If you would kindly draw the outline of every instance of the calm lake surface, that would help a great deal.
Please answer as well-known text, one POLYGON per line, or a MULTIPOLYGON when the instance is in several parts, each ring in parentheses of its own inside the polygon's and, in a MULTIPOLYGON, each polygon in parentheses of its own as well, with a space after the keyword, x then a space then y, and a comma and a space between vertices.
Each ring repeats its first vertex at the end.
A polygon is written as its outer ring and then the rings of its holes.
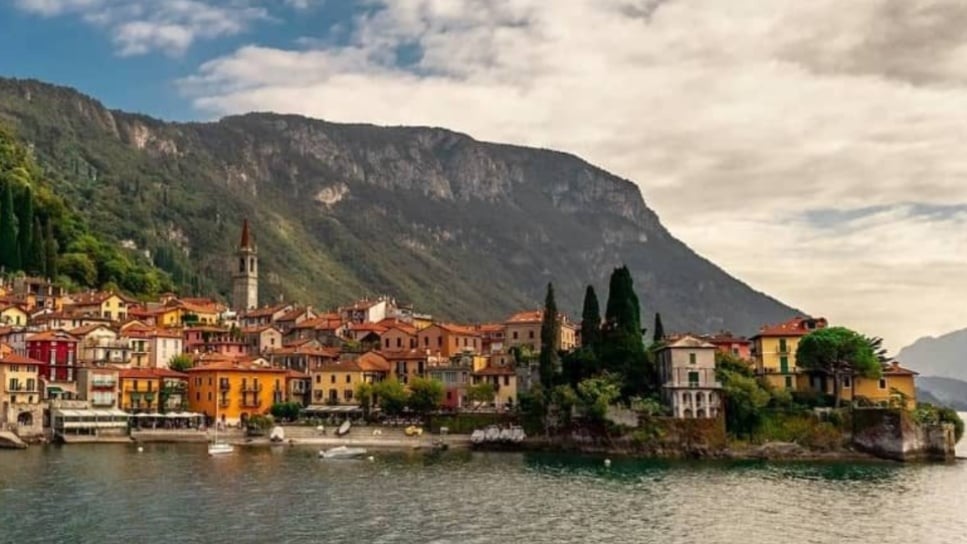
POLYGON ((0 542, 201 542, 348 542, 561 543, 565 542, 748 543, 967 543, 967 462, 945 465, 770 463, 683 463, 617 460, 607 469, 598 458, 522 454, 449 452, 439 455, 377 453, 375 462, 319 460, 309 447, 245 448, 228 457, 209 459, 204 444, 147 445, 141 454, 129 445, 78 445, 0 452, 0 542))

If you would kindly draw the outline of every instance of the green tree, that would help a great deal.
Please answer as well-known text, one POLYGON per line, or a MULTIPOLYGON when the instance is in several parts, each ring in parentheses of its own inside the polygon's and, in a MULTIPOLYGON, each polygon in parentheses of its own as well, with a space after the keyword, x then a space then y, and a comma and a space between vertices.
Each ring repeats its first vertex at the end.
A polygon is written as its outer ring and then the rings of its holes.
POLYGON ((574 388, 566 384, 562 384, 555 387, 551 392, 551 403, 558 413, 560 425, 566 428, 570 426, 572 422, 572 416, 574 407, 580 404, 580 399, 574 388))
POLYGON ((97 267, 89 256, 84 253, 68 253, 61 256, 59 260, 59 270, 82 286, 95 286, 97 279, 97 267))
POLYGON ((473 410, 482 405, 486 406, 494 402, 496 391, 492 382, 485 381, 475 385, 469 386, 466 391, 468 401, 473 410))
POLYGON ((373 406, 373 402, 375 393, 374 386, 367 382, 362 382, 356 385, 354 394, 364 414, 364 418, 369 419, 373 406))
POLYGON ((599 424, 603 423, 609 406, 615 402, 621 395, 621 384, 617 378, 608 374, 586 379, 579 383, 577 389, 577 396, 587 418, 589 422, 599 424))
POLYGON ((54 234, 53 221, 48 218, 45 228, 45 235, 44 239, 45 243, 45 271, 48 278, 55 279, 59 277, 59 270, 57 257, 59 248, 57 240, 54 234))
POLYGON ((276 420, 290 421, 294 421, 298 419, 301 413, 302 408, 298 402, 282 402, 273 404, 270 409, 270 412, 276 420))
POLYGON ((874 355, 881 363, 885 363, 889 361, 888 350, 883 345, 883 339, 880 337, 872 337, 864 336, 864 338, 869 344, 874 355))
POLYGON ((595 351, 589 346, 581 346, 581 347, 569 353, 565 354, 562 360, 562 377, 563 381, 572 387, 576 387, 579 382, 600 372, 601 363, 595 351))
POLYGON ((21 265, 22 269, 29 273, 36 273, 37 269, 36 264, 33 260, 33 235, 34 218, 33 195, 28 185, 19 194, 17 200, 17 222, 18 226, 17 233, 18 252, 21 259, 21 265))
POLYGON ((751 438, 759 428, 763 420, 764 412, 772 397, 769 392, 754 377, 747 375, 742 371, 728 370, 720 370, 717 375, 723 386, 722 392, 724 398, 726 422, 726 429, 736 437, 746 436, 751 438))
POLYGON ((798 346, 796 356, 797 365, 803 369, 821 372, 833 378, 836 407, 840 407, 843 378, 860 376, 877 379, 881 374, 882 368, 866 338, 852 330, 842 327, 831 327, 816 330, 808 334, 801 339, 798 346))
POLYGON ((581 341, 582 347, 586 347, 592 350, 600 343, 601 319, 599 303, 593 286, 588 285, 586 291, 583 304, 581 328, 581 341))
POLYGON ((556 381, 561 369, 560 356, 557 350, 560 345, 560 325, 554 293, 553 284, 548 283, 541 328, 541 348, 539 356, 539 371, 540 381, 547 391, 551 389, 556 381))
POLYGON ((45 241, 39 218, 35 217, 33 225, 29 254, 29 262, 31 267, 29 272, 43 276, 46 275, 45 241))
POLYGON ((21 265, 17 240, 17 229, 13 198, 13 181, 4 182, 2 202, 0 200, 0 263, 9 273, 21 269, 21 265))
POLYGON ((391 416, 399 415, 403 412, 407 405, 409 394, 404 386, 398 380, 391 378, 377 383, 374 387, 374 392, 379 403, 382 413, 391 416))
POLYGON ((411 410, 424 416, 439 409, 442 405, 443 400, 445 396, 445 389, 443 383, 437 380, 421 378, 413 378, 409 384, 410 394, 407 403, 411 410))
POLYGON ((664 341, 665 335, 661 315, 660 313, 656 313, 655 317, 653 335, 653 342, 658 345, 664 341))
POLYGON ((180 372, 186 371, 194 366, 194 362, 190 356, 186 354, 179 354, 172 358, 169 363, 170 369, 180 372))
POLYGON ((603 369, 620 376, 622 383, 622 395, 626 398, 637 396, 648 396, 656 387, 657 378, 653 361, 651 355, 645 350, 640 322, 640 305, 634 289, 632 275, 626 266, 614 270, 611 277, 604 326, 602 333, 603 342, 599 355, 603 369))

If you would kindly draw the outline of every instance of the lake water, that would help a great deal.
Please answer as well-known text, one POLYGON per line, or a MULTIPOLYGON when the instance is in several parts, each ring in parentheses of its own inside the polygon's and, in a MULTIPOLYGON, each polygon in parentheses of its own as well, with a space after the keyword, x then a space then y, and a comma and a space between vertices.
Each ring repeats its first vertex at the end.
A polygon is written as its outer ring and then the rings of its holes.
POLYGON ((0 543, 51 542, 186 542, 541 543, 589 542, 724 543, 967 543, 967 461, 949 465, 905 465, 890 463, 689 463, 617 460, 607 469, 599 458, 503 453, 377 454, 375 462, 319 460, 314 449, 305 447, 243 448, 226 458, 208 458, 204 444, 147 445, 141 454, 129 445, 85 445, 34 447, 24 451, 0 451, 0 543))

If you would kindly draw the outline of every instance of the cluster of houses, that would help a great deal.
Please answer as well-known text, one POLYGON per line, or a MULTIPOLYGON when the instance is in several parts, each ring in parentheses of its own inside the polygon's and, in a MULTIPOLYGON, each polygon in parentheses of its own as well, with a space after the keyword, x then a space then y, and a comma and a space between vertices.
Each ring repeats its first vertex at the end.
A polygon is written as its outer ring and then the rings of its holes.
MULTIPOLYGON (((47 280, 20 276, 0 286, 0 426, 15 430, 22 436, 38 435, 68 419, 76 429, 143 414, 194 413, 232 425, 266 412, 276 403, 295 402, 311 413, 328 414, 358 410, 357 385, 394 378, 405 385, 418 376, 439 380, 445 387, 444 409, 510 410, 518 403, 518 393, 531 387, 537 369, 514 364, 514 347, 539 352, 542 311, 522 311, 496 323, 456 324, 437 321, 385 296, 328 311, 286 303, 258 306, 258 256, 246 222, 232 268, 233 296, 231 307, 211 299, 179 297, 171 293, 147 303, 113 292, 67 293, 47 280), (482 383, 493 384, 494 399, 485 406, 470 406, 467 388, 482 383), (184 371, 172 370, 172 362, 188 356, 193 364, 184 371)), ((722 409, 721 386, 715 379, 715 351, 729 352, 751 362, 763 378, 779 388, 831 388, 822 376, 807 375, 796 368, 795 351, 799 337, 826 323, 821 319, 797 318, 789 322, 764 328, 751 340, 726 334, 669 336, 658 356, 665 399, 675 417, 716 417, 722 409)), ((899 391, 913 399, 913 373, 893 363, 875 383, 860 379, 844 387, 848 394, 891 402, 899 391)), ((567 351, 579 347, 579 328, 561 314, 558 350, 567 351)))

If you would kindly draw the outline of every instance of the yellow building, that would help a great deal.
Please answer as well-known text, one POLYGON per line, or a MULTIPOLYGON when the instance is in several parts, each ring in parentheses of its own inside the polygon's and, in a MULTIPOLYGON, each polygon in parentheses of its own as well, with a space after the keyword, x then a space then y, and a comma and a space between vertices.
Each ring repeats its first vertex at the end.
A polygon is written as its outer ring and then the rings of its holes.
POLYGON ((197 324, 214 325, 218 323, 220 315, 224 307, 214 302, 201 299, 174 299, 168 301, 163 308, 156 310, 155 320, 157 325, 163 327, 178 327, 188 324, 197 324))
POLYGON ((42 422, 41 387, 39 370, 42 363, 17 354, 6 352, 0 358, 0 423, 16 426, 17 431, 20 436, 37 434, 42 431, 42 422))
POLYGON ((11 326, 26 326, 28 323, 29 315, 22 307, 15 305, 11 305, 0 310, 0 324, 11 326))
POLYGON ((265 359, 236 359, 220 357, 210 362, 188 369, 188 402, 190 411, 204 414, 212 421, 218 420, 230 425, 236 425, 244 422, 253 415, 268 413, 274 403, 284 402, 286 398, 286 369, 269 367, 265 359))
MULTIPOLYGON (((918 374, 914 371, 903 367, 896 361, 883 365, 881 378, 847 377, 843 379, 840 395, 841 400, 848 403, 856 399, 877 406, 902 407, 909 410, 916 408, 916 397, 915 378, 918 374)), ((808 387, 815 391, 822 391, 829 395, 835 394, 832 379, 827 379, 818 372, 810 372, 808 383, 802 383, 802 388, 808 387)))
POLYGON ((128 412, 163 413, 171 411, 182 411, 185 407, 185 399, 186 385, 189 378, 187 374, 166 369, 150 368, 134 368, 119 370, 119 407, 123 410, 128 412))
POLYGON ((111 320, 120 321, 127 319, 127 308, 132 301, 112 292, 91 292, 71 295, 67 310, 72 314, 98 316, 111 320))
POLYGON ((495 408, 500 411, 510 409, 517 405, 518 401, 517 394, 517 378, 515 370, 510 367, 491 366, 473 372, 472 377, 473 384, 476 385, 489 382, 493 385, 495 393, 494 402, 495 408))
MULTIPOLYGON (((514 347, 527 347, 536 352, 540 352, 541 342, 540 335, 543 319, 543 310, 519 312, 509 317, 504 324, 504 332, 503 347, 508 350, 514 347)), ((566 315, 559 313, 558 320, 560 334, 558 350, 571 351, 577 347, 578 339, 578 327, 570 321, 566 315)))
POLYGON ((362 383, 376 383, 383 380, 389 373, 391 364, 381 354, 374 352, 368 352, 354 360, 323 364, 319 367, 311 371, 312 404, 346 405, 358 405, 359 401, 355 397, 356 387, 362 383))
POLYGON ((751 340, 753 344, 753 355, 760 378, 774 387, 795 390, 803 387, 802 379, 797 381, 796 351, 801 338, 812 331, 827 327, 827 321, 822 318, 797 317, 782 324, 764 326, 751 340))

